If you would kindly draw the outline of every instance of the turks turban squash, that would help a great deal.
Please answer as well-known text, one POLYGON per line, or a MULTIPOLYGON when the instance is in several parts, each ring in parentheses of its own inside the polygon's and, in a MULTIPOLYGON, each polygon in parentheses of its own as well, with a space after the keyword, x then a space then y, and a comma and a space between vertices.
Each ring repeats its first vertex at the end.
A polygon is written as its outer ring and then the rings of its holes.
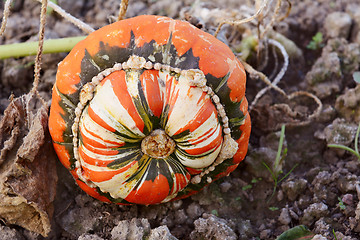
POLYGON ((102 201, 123 204, 155 204, 185 197, 195 193, 214 180, 227 175, 234 170, 246 154, 251 127, 245 95, 246 76, 243 67, 227 46, 212 36, 185 22, 157 16, 140 16, 111 24, 99 29, 77 44, 64 60, 59 65, 52 97, 52 103, 49 120, 49 128, 53 141, 54 147, 61 162, 69 170, 81 188, 90 195, 102 201))

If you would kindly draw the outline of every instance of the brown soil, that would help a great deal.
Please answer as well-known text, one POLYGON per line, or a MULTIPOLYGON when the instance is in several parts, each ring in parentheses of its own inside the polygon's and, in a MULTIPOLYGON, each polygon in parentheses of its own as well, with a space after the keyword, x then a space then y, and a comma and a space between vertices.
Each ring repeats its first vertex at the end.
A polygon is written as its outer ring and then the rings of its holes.
MULTIPOLYGON (((360 175, 359 160, 349 152, 326 147, 330 143, 342 144, 354 148, 354 137, 360 118, 360 88, 353 78, 353 73, 360 71, 360 3, 356 0, 306 0, 292 2, 290 15, 283 21, 275 24, 274 30, 292 41, 303 54, 289 53, 290 61, 288 69, 278 86, 289 94, 296 91, 308 91, 318 96, 324 105, 321 114, 304 126, 293 126, 305 120, 317 107, 314 101, 306 97, 301 97, 287 101, 274 90, 269 90, 252 110, 252 133, 247 157, 232 174, 213 183, 198 194, 186 199, 154 206, 120 206, 102 203, 90 197, 80 190, 64 167, 57 161, 58 186, 54 204, 54 213, 51 222, 52 230, 47 238, 15 225, 7 225, 5 220, 0 222, 0 239, 137 239, 157 233, 165 239, 173 237, 180 239, 274 239, 286 230, 299 225, 305 225, 317 236, 313 239, 360 239, 360 175), (279 142, 280 126, 287 122, 284 146, 287 153, 278 169, 282 171, 278 178, 281 182, 276 185, 270 173, 262 163, 273 166, 279 142), (311 50, 308 46, 317 32, 323 33, 323 40, 311 50), (287 109, 278 104, 287 104, 296 114, 291 115, 287 109)), ((164 15, 174 18, 186 18, 195 25, 211 33, 215 30, 214 18, 208 19, 209 14, 231 16, 232 11, 240 11, 240 1, 245 4, 250 1, 229 0, 225 1, 153 0, 135 0, 130 2, 126 16, 131 17, 144 14, 164 15)), ((0 120, 12 94, 16 97, 29 92, 32 85, 34 56, 16 59, 0 60, 0 120)), ((6 31, 0 39, 0 45, 36 39, 39 25, 40 4, 31 0, 15 0, 6 31)), ((109 23, 118 12, 119 1, 71 0, 58 0, 58 4, 76 17, 97 28, 109 23)), ((48 103, 51 98, 51 89, 55 79, 57 63, 61 61, 66 53, 43 55, 39 93, 48 103)), ((81 31, 53 12, 47 16, 46 38, 56 38, 82 35, 81 31)), ((219 35, 235 52, 241 39, 230 26, 225 26, 219 35)), ((267 85, 248 75, 247 88, 247 97, 250 104, 259 91, 267 85)), ((261 71, 268 76, 280 70, 270 50, 269 64, 261 71)), ((254 68, 259 67, 256 56, 247 60, 254 68)), ((283 57, 278 57, 279 66, 283 65, 283 57)), ((283 2, 282 13, 286 12, 286 2, 283 2)))

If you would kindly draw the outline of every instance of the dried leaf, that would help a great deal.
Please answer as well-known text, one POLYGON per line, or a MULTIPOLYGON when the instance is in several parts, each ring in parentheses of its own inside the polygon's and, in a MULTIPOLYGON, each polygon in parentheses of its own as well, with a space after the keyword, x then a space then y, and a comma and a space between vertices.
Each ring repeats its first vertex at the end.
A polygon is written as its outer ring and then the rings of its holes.
POLYGON ((36 104, 40 102, 36 95, 29 93, 11 101, 5 112, 0 124, 0 216, 6 223, 15 224, 42 235, 47 236, 51 229, 50 221, 53 211, 52 203, 55 197, 57 177, 55 162, 55 157, 47 127, 48 115, 48 109, 41 104, 39 108, 36 104))

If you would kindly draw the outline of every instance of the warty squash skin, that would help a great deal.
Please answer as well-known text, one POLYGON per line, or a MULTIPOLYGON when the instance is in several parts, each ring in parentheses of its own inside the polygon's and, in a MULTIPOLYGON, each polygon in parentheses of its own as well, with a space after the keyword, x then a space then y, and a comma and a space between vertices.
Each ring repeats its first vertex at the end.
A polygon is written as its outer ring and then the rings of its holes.
POLYGON ((198 29, 186 22, 158 16, 140 16, 110 24, 92 33, 84 40, 78 43, 63 61, 59 65, 53 92, 49 121, 49 128, 53 141, 54 147, 61 162, 71 173, 80 187, 90 195, 102 201, 120 204, 155 204, 186 197, 195 193, 213 181, 227 175, 234 170, 246 155, 251 128, 250 117, 247 111, 248 104, 245 95, 246 74, 242 65, 226 45, 209 34, 198 29))

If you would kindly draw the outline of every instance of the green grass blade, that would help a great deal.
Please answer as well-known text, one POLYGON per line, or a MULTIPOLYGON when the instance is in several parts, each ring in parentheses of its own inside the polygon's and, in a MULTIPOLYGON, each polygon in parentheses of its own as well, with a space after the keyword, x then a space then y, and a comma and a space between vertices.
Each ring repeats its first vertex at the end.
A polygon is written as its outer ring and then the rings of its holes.
MULTIPOLYGON (((276 171, 277 170, 280 163, 282 150, 283 146, 283 144, 285 136, 285 125, 282 125, 281 130, 281 132, 279 142, 278 149, 274 165, 274 171, 276 171)), ((275 172, 276 176, 277 175, 279 174, 275 172)))
POLYGON ((276 181, 277 176, 275 174, 269 166, 268 166, 263 160, 262 163, 270 173, 274 181, 276 181))
MULTIPOLYGON (((355 152, 358 153, 358 157, 360 155, 358 147, 358 143, 360 131, 360 121, 359 123, 355 137, 355 143, 354 141, 355 147, 355 152)), ((360 161, 360 158, 359 159, 360 161)))
POLYGON ((327 146, 329 147, 342 149, 350 152, 356 156, 357 156, 360 161, 360 154, 353 149, 349 148, 349 147, 337 144, 328 144, 327 146))
POLYGON ((287 173, 277 182, 280 183, 281 182, 290 175, 293 170, 299 165, 297 164, 295 164, 288 173, 287 173))

